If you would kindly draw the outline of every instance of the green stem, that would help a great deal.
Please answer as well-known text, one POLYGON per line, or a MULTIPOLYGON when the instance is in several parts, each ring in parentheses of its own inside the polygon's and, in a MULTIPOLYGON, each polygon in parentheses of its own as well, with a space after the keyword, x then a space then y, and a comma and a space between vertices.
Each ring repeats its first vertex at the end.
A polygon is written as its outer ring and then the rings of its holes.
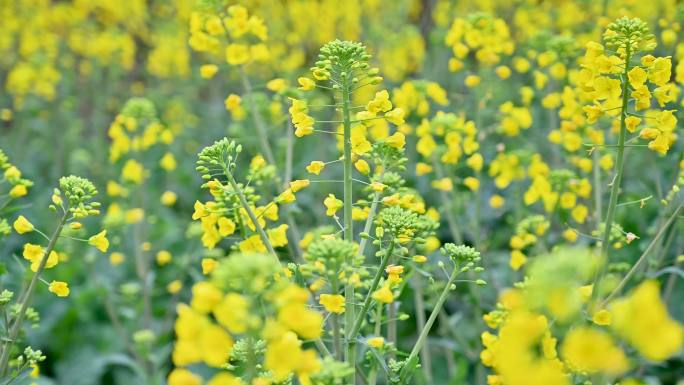
POLYGON ((633 266, 610 294, 606 298, 602 303, 602 307, 615 296, 626 284, 636 271, 641 265, 665 233, 665 232, 673 222, 677 219, 680 212, 684 206, 684 201, 679 206, 673 213, 665 224, 661 227, 656 235, 633 266))
POLYGON ((255 124, 256 129, 260 142, 260 146, 263 153, 269 164, 276 165, 274 156, 269 143, 265 126, 257 109, 255 101, 253 97, 253 93, 251 84, 243 66, 241 66, 240 70, 243 86, 249 100, 251 114, 255 124))
MULTIPOLYGON (((481 250, 481 244, 480 246, 482 229, 481 228, 481 213, 482 189, 478 188, 475 192, 475 208, 474 233, 475 231, 474 240, 474 247, 481 250)), ((476 177, 479 180, 481 180, 481 172, 477 170, 476 177)))
POLYGON ((292 123, 289 118, 287 121, 287 141, 285 162, 284 181, 284 188, 288 188, 289 184, 292 180, 293 166, 294 138, 294 132, 292 123))
MULTIPOLYGON (((448 377, 453 378, 456 376, 457 370, 452 348, 447 345, 445 345, 442 350, 446 361, 448 377)), ((438 316, 440 321, 439 332, 440 336, 446 336, 449 334, 448 330, 450 330, 449 323, 449 319, 444 310, 442 308, 438 316)), ((467 344, 459 338, 455 342, 459 344, 463 347, 463 350, 469 360, 474 361, 478 359, 477 354, 471 353, 467 344)), ((454 336, 459 337, 457 333, 454 333, 454 336)))
MULTIPOLYGON (((134 252, 136 272, 141 288, 141 293, 143 308, 143 315, 142 319, 143 327, 147 329, 151 329, 152 319, 152 308, 150 296, 150 283, 148 282, 149 268, 149 261, 145 252, 142 248, 143 241, 145 238, 143 226, 143 222, 139 221, 133 227, 134 252)), ((140 185, 136 192, 137 207, 146 207, 145 202, 145 193, 146 189, 145 185, 140 185)))
POLYGON ((420 334, 416 343, 413 348, 400 373, 399 380, 399 384, 406 384, 415 367, 416 361, 419 353, 423 347, 427 339, 429 333, 445 302, 460 271, 457 266, 455 266, 446 285, 436 303, 427 321, 420 334))
POLYGON ((603 208, 602 207, 602 198, 601 200, 602 192, 601 179, 599 162, 600 158, 599 156, 599 152, 595 150, 593 154, 593 176, 595 208, 595 219, 597 226, 597 231, 601 220, 603 208))
MULTIPOLYGON (((422 277, 416 273, 412 279, 413 283, 414 302, 416 317, 416 324, 417 330, 423 330, 426 324, 425 313, 425 305, 423 297, 423 284, 421 280, 422 277)), ((428 385, 433 384, 431 357, 430 349, 425 348, 421 352, 422 370, 428 385)))
MULTIPOLYGON (((303 251, 299 243, 301 238, 301 233, 294 217, 294 213, 292 207, 289 207, 286 211, 286 220, 289 226, 288 230, 291 232, 291 236, 292 242, 289 243, 294 247, 295 255, 294 261, 303 262, 302 257, 303 251)), ((293 154, 294 148, 294 135, 291 120, 288 119, 287 124, 287 141, 285 165, 285 174, 283 188, 287 189, 292 179, 293 154)))
MULTIPOLYGON (((125 328, 117 314, 115 308, 115 306, 111 298, 109 288, 105 288, 103 295, 103 303, 106 313, 113 328, 118 337, 123 343, 126 348, 137 363, 145 370, 149 369, 148 360, 141 356, 132 342, 125 328)), ((87 267, 92 282, 102 282, 94 270, 92 262, 87 267)), ((148 377, 152 377, 152 373, 146 373, 144 372, 140 375, 148 377)))
MULTIPOLYGON (((379 336, 381 335, 382 315, 382 305, 378 302, 376 309, 376 315, 374 329, 374 335, 379 336)), ((371 367, 370 372, 368 378, 368 385, 376 385, 377 381, 377 364, 371 367)))
POLYGON ((313 341, 315 345, 321 354, 321 355, 326 356, 333 357, 333 356, 324 343, 321 339, 317 339, 313 341))
MULTIPOLYGON (((250 103, 250 112, 256 128, 257 134, 259 138, 261 150, 269 164, 271 164, 277 167, 271 146, 268 139, 267 130, 262 118, 257 109, 253 94, 251 83, 243 67, 241 67, 240 71, 244 89, 250 103)), ((294 144, 293 131, 291 122, 288 118, 287 129, 287 139, 288 137, 285 165, 285 176, 284 187, 287 188, 291 180, 292 172, 292 157, 294 144)), ((289 208, 286 212, 286 218, 291 234, 291 239, 296 240, 301 239, 299 229, 293 217, 292 211, 289 208)), ((296 253, 295 258, 297 260, 301 259, 303 252, 297 241, 289 243, 293 246, 296 253)), ((276 178, 276 184, 280 183, 279 178, 276 178)))
POLYGON ((376 315, 374 327, 374 335, 377 336, 381 336, 382 320, 382 306, 379 302, 376 307, 376 315))
MULTIPOLYGON (((334 355, 337 360, 342 360, 342 356, 341 337, 339 319, 339 314, 334 313, 330 316, 332 317, 333 339, 333 349, 334 355)), ((338 282, 337 276, 336 275, 332 283, 332 289, 334 295, 338 294, 339 287, 338 282)))
POLYGON ((659 242, 655 248, 654 253, 657 257, 649 265, 649 270, 645 273, 648 275, 652 272, 659 270, 662 264, 663 260, 670 249, 675 238, 677 234, 677 226, 671 226, 668 234, 662 236, 663 242, 659 242))
POLYGON ((257 376, 257 367, 256 369, 257 361, 255 347, 255 341, 253 337, 248 337, 247 358, 247 364, 245 376, 247 381, 247 383, 251 384, 253 379, 257 376))
POLYGON ((629 89, 628 74, 630 69, 631 51, 631 47, 627 43, 625 55, 625 66, 621 81, 622 81, 622 103, 620 121, 620 128, 617 147, 617 156, 615 168, 615 176, 611 186, 610 198, 604 223, 605 227, 603 236, 600 255, 602 260, 602 265, 598 270, 593 282, 592 297, 591 303, 595 304, 600 295, 600 287, 601 281, 607 270, 609 259, 610 236, 613 225, 619 192, 623 173, 626 132, 626 126, 627 110, 629 99, 629 89))
MULTIPOLYGON (((387 341, 395 346, 397 345, 397 312, 396 301, 391 303, 387 304, 387 326, 386 330, 387 336, 387 341)), ((388 359, 396 359, 394 352, 388 352, 388 359)))
MULTIPOLYGON (((345 81, 342 88, 343 109, 342 110, 343 116, 344 138, 344 156, 343 160, 344 166, 343 175, 344 193, 344 239, 353 243, 352 198, 352 170, 351 137, 351 115, 350 108, 351 104, 350 99, 351 91, 349 82, 345 81)), ((352 327, 355 317, 355 296, 353 283, 352 285, 348 280, 344 290, 345 302, 348 306, 345 312, 345 333, 347 336, 352 335, 352 327)), ((352 369, 349 378, 350 383, 354 384, 356 379, 355 370, 356 354, 354 342, 348 338, 345 359, 352 369)), ((353 256, 346 261, 347 266, 352 267, 353 263, 353 256)))
MULTIPOLYGON (((444 191, 440 190, 440 197, 444 206, 444 210, 451 235, 455 243, 461 244, 463 240, 462 236, 457 224, 456 218, 454 216, 452 203, 454 198, 444 191)), ((438 160, 434 159, 433 163, 436 173, 438 179, 444 178, 444 173, 441 165, 438 160)))
POLYGON ((60 234, 67 220, 68 214, 64 213, 58 225, 50 239, 47 247, 42 257, 38 267, 31 280, 25 294, 21 299, 22 303, 19 311, 9 332, 8 339, 3 345, 2 355, 0 357, 0 378, 6 375, 10 352, 13 345, 16 341, 33 294, 41 275, 44 270, 50 254, 53 251, 60 234))
MULTIPOLYGON (((668 304, 669 299, 673 292, 678 276, 679 276, 675 270, 670 275, 665 286, 663 296, 663 301, 668 304)), ((675 261, 673 267, 678 268, 683 263, 679 261, 675 261)), ((677 233, 678 229, 674 228, 672 233, 677 233)), ((682 232, 680 230, 680 235, 682 232)))
POLYGON ((255 214, 249 205, 241 189, 240 189, 231 173, 224 169, 224 173, 228 179, 231 186, 237 194, 241 204, 247 213, 250 219, 254 225, 258 232, 262 241, 270 254, 277 258, 278 257, 266 233, 259 223, 257 218, 255 214))
MULTIPOLYGON (((375 192, 373 196, 373 200, 370 207, 368 217, 364 226, 363 232, 368 233, 370 232, 371 228, 377 209, 378 205, 378 201, 380 198, 380 192, 375 192)), ((362 238, 360 242, 357 254, 360 256, 364 256, 365 248, 368 242, 368 238, 362 238)))
POLYGON ((355 346, 356 338, 360 330, 372 300, 372 295, 378 286, 383 273, 384 272, 394 248, 395 244, 393 240, 386 253, 382 256, 380 264, 373 278, 371 285, 362 305, 361 310, 358 314, 351 330, 347 335, 347 339, 350 346, 355 346))

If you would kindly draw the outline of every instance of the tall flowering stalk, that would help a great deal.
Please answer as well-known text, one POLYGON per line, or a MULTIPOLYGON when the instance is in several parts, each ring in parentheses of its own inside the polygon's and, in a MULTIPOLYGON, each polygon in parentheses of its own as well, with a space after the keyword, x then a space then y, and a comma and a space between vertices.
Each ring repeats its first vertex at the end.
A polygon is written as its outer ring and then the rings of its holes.
MULTIPOLYGON (((352 94, 359 81, 358 75, 367 76, 369 67, 367 61, 370 56, 366 54, 364 46, 358 43, 341 42, 334 44, 322 47, 320 58, 327 63, 320 63, 318 68, 322 71, 329 71, 331 80, 334 89, 338 89, 341 96, 343 125, 343 166, 344 239, 353 242, 354 238, 352 215, 353 196, 352 191, 352 153, 351 130, 351 100, 352 94)), ((353 305, 348 307, 345 317, 345 334, 349 336, 352 332, 352 324, 355 317, 355 308, 353 305)), ((344 289, 345 303, 354 303, 354 287, 348 280, 344 289)), ((347 362, 355 362, 355 349, 353 344, 347 341, 347 350, 345 356, 347 362)), ((351 264, 351 260, 346 262, 351 264)))
MULTIPOLYGON (((405 138, 400 129, 390 136, 388 122, 401 128, 404 123, 404 109, 394 107, 388 91, 380 90, 364 105, 352 105, 355 91, 363 87, 380 83, 377 69, 371 69, 368 64, 369 56, 362 44, 343 41, 334 41, 322 47, 318 60, 312 70, 313 78, 299 77, 300 90, 312 91, 318 88, 333 92, 334 104, 315 107, 334 107, 341 116, 338 120, 315 120, 308 102, 302 99, 293 99, 290 111, 297 138, 318 132, 339 135, 342 158, 330 162, 312 161, 307 168, 310 174, 319 175, 329 163, 343 162, 343 201, 331 194, 325 199, 326 213, 337 221, 345 242, 354 245, 353 220, 366 220, 357 252, 343 253, 344 259, 333 264, 324 258, 318 260, 325 269, 332 294, 321 294, 320 302, 331 315, 333 349, 338 358, 340 346, 344 345, 344 362, 349 371, 345 383, 356 383, 357 377, 356 370, 361 361, 366 361, 371 367, 369 374, 370 384, 377 380, 376 369, 392 367, 386 374, 388 379, 399 380, 400 372, 406 382, 415 369, 417 356, 421 351, 435 319, 451 290, 445 291, 432 316, 421 329, 422 340, 413 348, 411 361, 396 361, 398 349, 394 340, 397 320, 395 299, 404 287, 402 276, 406 267, 415 267, 411 264, 403 265, 411 253, 430 253, 440 246, 434 235, 437 226, 434 209, 426 210, 425 202, 404 186, 404 180, 397 172, 405 170, 406 159, 404 155, 405 138), (377 250, 374 255, 380 259, 366 269, 362 264, 369 239, 377 250), (364 184, 371 202, 360 199, 354 200, 354 181, 364 184), (357 359, 358 349, 362 342, 375 352, 375 358, 366 354, 363 359, 357 359), (321 123, 339 124, 337 131, 327 131, 313 126, 321 123), (360 297, 354 288, 363 285, 361 278, 364 274, 371 275, 365 283, 366 290, 360 297), (370 181, 355 179, 352 174, 354 168, 370 181), (388 344, 381 335, 383 324, 387 325, 388 344), (372 337, 363 337, 367 326, 373 326, 372 337), (339 316, 344 313, 344 332, 340 333, 339 316), (341 209, 343 213, 343 223, 339 222, 336 213, 341 209), (338 287, 344 284, 344 296, 338 294, 338 287), (384 321, 382 311, 385 306, 388 310, 384 321), (369 161, 375 165, 372 171, 369 161)), ((425 257, 418 255, 410 259, 416 264, 425 263, 425 257)), ((326 235, 321 242, 333 242, 334 235, 326 235)), ((312 252, 305 251, 305 259, 311 259, 312 252)), ((315 290, 320 290, 320 286, 314 283, 315 290)))
MULTIPOLYGON (((341 107, 342 122, 343 158, 343 235, 345 240, 354 241, 352 211, 353 203, 352 162, 352 140, 352 94, 361 87, 371 84, 378 84, 381 80, 377 75, 377 70, 370 69, 368 62, 369 56, 362 44, 344 41, 334 41, 322 47, 316 65, 312 70, 314 78, 318 81, 327 81, 329 86, 319 86, 333 91, 335 95, 335 107, 341 107)), ((293 115, 293 122, 297 128, 295 135, 302 136, 313 132, 313 118, 307 115, 305 110, 290 110, 293 115)), ((355 306, 346 307, 345 316, 345 335, 351 335, 355 321, 355 306)), ((348 280, 344 286, 345 303, 354 304, 355 291, 353 284, 348 280)), ((354 344, 347 341, 347 347, 345 357, 346 362, 355 362, 355 351, 354 344)), ((313 80, 306 78, 300 78, 301 88, 305 90, 313 89, 316 85, 313 80)), ((349 266, 353 265, 350 259, 344 262, 349 266)), ((354 378, 353 372, 349 377, 354 378)))
POLYGON ((605 262, 595 275, 593 285, 592 298, 595 302, 601 294, 601 282, 608 266, 611 238, 614 232, 615 218, 623 175, 625 160, 625 152, 628 133, 634 133, 643 122, 646 127, 642 128, 638 136, 650 140, 648 148, 660 153, 666 153, 674 140, 673 130, 677 122, 672 110, 649 112, 642 116, 636 112, 651 108, 651 91, 646 83, 657 86, 652 92, 661 108, 673 100, 669 84, 671 63, 669 58, 657 58, 651 55, 642 56, 639 64, 632 63, 640 54, 653 48, 655 44, 646 24, 642 20, 623 17, 608 25, 604 37, 606 48, 596 43, 589 43, 583 62, 584 68, 581 73, 580 87, 595 101, 593 105, 583 107, 588 116, 588 123, 594 123, 603 115, 614 116, 619 112, 619 129, 616 147, 617 153, 614 169, 614 177, 610 185, 610 196, 602 231, 600 256, 605 262))
POLYGON ((218 191, 226 191, 225 187, 221 185, 220 181, 216 177, 222 174, 227 180, 230 187, 229 192, 237 197, 237 203, 244 211, 251 224, 254 228, 268 253, 277 258, 277 255, 269 237, 260 222, 260 215, 258 216, 248 201, 242 188, 237 182, 233 174, 235 170, 237 158, 243 147, 232 141, 225 138, 206 148, 198 154, 197 170, 203 174, 203 179, 208 180, 207 187, 211 190, 216 191, 216 196, 220 195, 218 191))
MULTIPOLYGON (((456 280, 459 275, 470 271, 481 272, 484 270, 480 265, 481 258, 479 252, 472 248, 463 245, 459 246, 449 243, 442 248, 442 254, 445 254, 454 265, 447 282, 438 299, 425 325, 424 325, 412 350, 399 373, 399 384, 407 384, 414 370, 418 359, 418 355, 425 344, 429 333, 447 298, 454 289, 456 280)), ((482 285, 487 284, 482 280, 478 280, 477 283, 482 285)))
MULTIPOLYGON (((7 337, 3 342, 0 357, 0 377, 11 382, 22 373, 9 373, 9 360, 13 349, 17 343, 24 321, 29 313, 30 305, 34 294, 41 282, 46 282, 41 278, 45 270, 56 266, 59 260, 59 256, 55 249, 64 229, 68 225, 71 230, 79 230, 83 227, 79 221, 86 217, 100 214, 100 203, 92 200, 98 191, 89 180, 74 176, 60 178, 59 187, 55 189, 52 198, 51 210, 59 213, 59 222, 49 237, 39 230, 24 216, 19 216, 12 226, 18 234, 37 233, 47 240, 46 248, 36 244, 28 243, 24 245, 23 257, 31 262, 30 268, 33 274, 25 291, 18 300, 16 314, 10 319, 6 319, 7 337)), ((81 241, 87 242, 104 253, 110 244, 106 237, 106 231, 102 231, 86 240, 81 241)), ((68 283, 59 281, 53 281, 49 284, 49 291, 60 297, 65 297, 69 295, 68 283)), ((29 355, 30 347, 23 352, 27 358, 40 356, 40 350, 29 355)))

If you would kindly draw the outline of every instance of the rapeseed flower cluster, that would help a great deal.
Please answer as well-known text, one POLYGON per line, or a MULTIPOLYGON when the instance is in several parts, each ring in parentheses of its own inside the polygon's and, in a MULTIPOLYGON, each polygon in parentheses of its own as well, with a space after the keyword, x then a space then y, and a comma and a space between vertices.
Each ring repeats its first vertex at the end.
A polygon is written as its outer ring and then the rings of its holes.
POLYGON ((525 383, 572 384, 572 378, 590 380, 598 375, 608 379, 619 379, 635 366, 639 355, 651 361, 665 360, 680 350, 684 344, 684 327, 672 319, 663 305, 658 285, 655 281, 646 280, 626 295, 608 302, 603 309, 594 311, 588 306, 592 289, 590 278, 597 267, 596 258, 585 249, 574 248, 560 251, 538 258, 529 269, 527 279, 518 286, 504 291, 499 298, 498 310, 484 316, 485 322, 496 334, 486 331, 481 336, 485 348, 481 354, 482 363, 493 368, 495 374, 488 376, 488 384, 521 384, 525 383), (638 328, 646 324, 658 331, 654 336, 638 328), (624 343, 633 347, 635 352, 625 348, 624 343))

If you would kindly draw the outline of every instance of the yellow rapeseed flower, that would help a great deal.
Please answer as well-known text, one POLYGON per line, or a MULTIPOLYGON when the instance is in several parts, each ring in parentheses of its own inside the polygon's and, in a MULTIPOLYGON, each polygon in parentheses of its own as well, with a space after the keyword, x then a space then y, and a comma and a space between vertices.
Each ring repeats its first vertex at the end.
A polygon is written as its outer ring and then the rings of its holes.
POLYGON ((49 291, 53 293, 59 297, 65 297, 69 295, 70 291, 67 283, 66 282, 58 281, 52 281, 49 285, 49 291))
POLYGON ((202 272, 205 275, 207 275, 214 271, 218 265, 218 261, 212 258, 203 258, 201 262, 202 272))
POLYGON ((320 173, 324 168, 325 167, 325 163, 321 161, 312 161, 306 168, 307 171, 315 175, 319 175, 320 173))
POLYGON ((339 209, 343 207, 343 205, 344 205, 342 201, 336 198, 334 194, 328 194, 328 195, 324 200, 324 204, 327 209, 326 211, 326 215, 329 216, 334 216, 339 209))
POLYGON ((345 301, 343 296, 338 294, 321 294, 319 299, 319 303, 329 312, 339 314, 344 313, 345 309, 345 301))
POLYGON ((383 337, 371 337, 373 338, 368 338, 366 342, 369 347, 376 348, 381 348, 385 345, 385 341, 383 337))
POLYGON ((388 285, 383 285, 383 286, 374 292, 373 291, 372 298, 375 300, 382 303, 388 304, 393 302, 394 300, 394 296, 391 290, 388 285))
POLYGON ((159 266, 163 266, 171 262, 172 260, 172 256, 170 252, 165 250, 160 250, 156 255, 156 261, 159 266))
POLYGON ((13 226, 15 230, 18 234, 23 234, 31 232, 34 230, 34 226, 22 215, 21 215, 14 221, 13 226))
POLYGON ((655 361, 661 361, 666 359, 680 351, 684 345, 684 327, 669 316, 666 306, 661 299, 659 293, 658 281, 646 280, 625 297, 614 301, 610 306, 612 317, 611 327, 623 338, 633 346, 646 358, 655 361))
POLYGON ((207 79, 211 79, 218 71, 218 66, 213 64, 205 64, 207 65, 202 65, 200 68, 200 74, 202 78, 207 79))
POLYGON ((109 246, 109 241, 106 237, 107 232, 108 231, 104 230, 99 233, 89 238, 88 241, 89 244, 95 247, 102 252, 106 252, 109 246))
POLYGON ((125 260, 125 256, 123 253, 119 252, 114 252, 110 255, 109 259, 110 263, 114 266, 116 266, 124 262, 125 260))
POLYGON ((570 368, 576 371, 592 374, 600 372, 613 376, 619 375, 628 370, 629 364, 624 352, 617 346, 609 334, 589 327, 578 327, 571 330, 566 336, 563 343, 561 352, 564 359, 569 364, 570 368))

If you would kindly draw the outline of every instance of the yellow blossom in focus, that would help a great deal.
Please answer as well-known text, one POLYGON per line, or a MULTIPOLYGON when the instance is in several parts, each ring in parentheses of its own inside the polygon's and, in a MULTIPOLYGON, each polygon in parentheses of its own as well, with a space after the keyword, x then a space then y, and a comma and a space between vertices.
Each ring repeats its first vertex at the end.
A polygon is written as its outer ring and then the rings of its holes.
POLYGON ((18 234, 23 234, 31 232, 34 230, 34 226, 22 215, 20 215, 15 221, 13 224, 13 227, 18 234))
MULTIPOLYGON (((53 250, 49 254, 44 266, 45 269, 50 269, 57 265, 60 259, 58 253, 53 250)), ((31 261, 30 268, 33 273, 37 272, 41 262, 41 258, 37 258, 31 261)), ((42 258, 42 253, 41 256, 42 258)))
POLYGON ((44 250, 41 246, 28 243, 23 246, 23 257, 28 260, 32 262, 40 260, 44 254, 44 250))
POLYGON ((307 179, 302 179, 304 180, 295 180, 290 182, 290 189, 291 189, 293 193, 295 193, 309 186, 311 182, 307 179))
POLYGON ((66 282, 58 281, 52 281, 49 285, 49 291, 53 293, 59 297, 65 297, 69 295, 70 291, 67 283, 66 282))
POLYGON ((326 211, 326 215, 329 216, 334 216, 339 209, 343 207, 343 205, 344 205, 342 201, 336 198, 334 194, 328 194, 328 195, 324 200, 324 204, 327 209, 326 211))
POLYGON ((9 196, 13 198, 19 198, 27 195, 28 191, 27 187, 23 184, 19 184, 14 186, 10 189, 9 196))
POLYGON ((319 175, 322 170, 324 169, 325 165, 325 163, 321 161, 312 161, 306 168, 307 171, 315 175, 319 175))

